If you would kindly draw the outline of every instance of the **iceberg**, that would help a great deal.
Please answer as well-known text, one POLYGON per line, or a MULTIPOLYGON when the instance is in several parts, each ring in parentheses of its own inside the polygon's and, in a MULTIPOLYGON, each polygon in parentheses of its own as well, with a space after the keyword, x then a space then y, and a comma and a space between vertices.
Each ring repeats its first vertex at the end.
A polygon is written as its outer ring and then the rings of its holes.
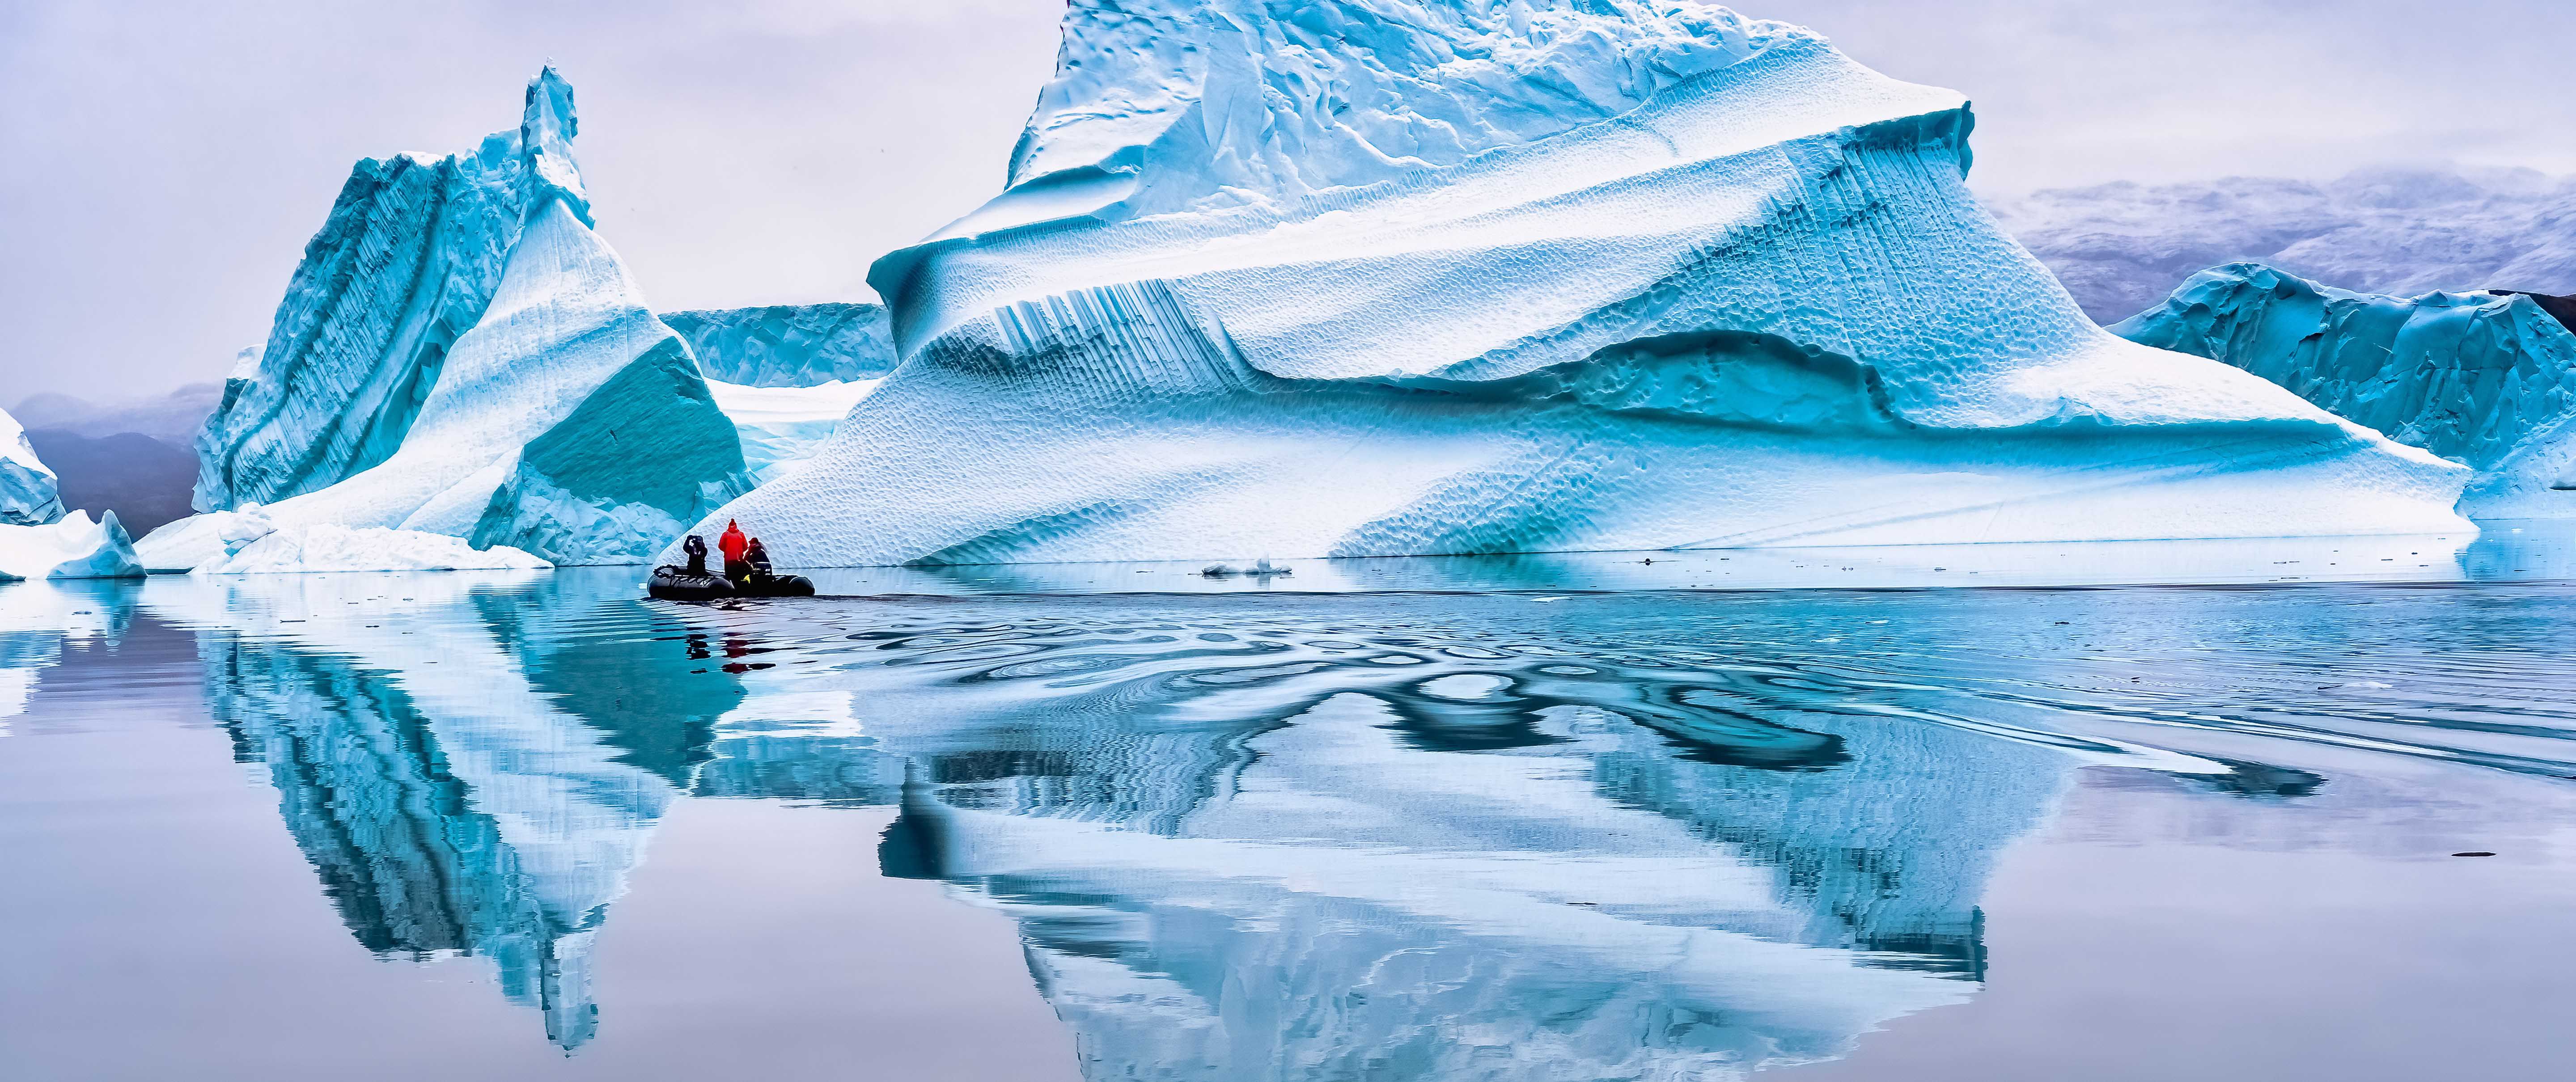
POLYGON ((0 582, 36 579, 125 577, 142 573, 131 539, 111 509, 95 520, 85 511, 65 512, 54 471, 41 460, 16 418, 0 410, 0 582))
POLYGON ((53 522, 34 526, 0 525, 0 582, 33 579, 112 578, 138 576, 145 572, 132 541, 112 510, 94 519, 85 511, 75 511, 53 522))
POLYGON ((805 387, 877 379, 892 371, 896 358, 888 316, 882 305, 857 303, 823 303, 665 313, 661 320, 688 341, 704 375, 711 380, 761 388, 805 387))
POLYGON ((65 510, 59 498, 57 478, 53 470, 41 460, 18 421, 6 411, 0 411, 0 525, 33 526, 51 523, 62 518, 65 510))
POLYGON ((2500 285, 2552 293, 2576 293, 2576 177, 2550 177, 2532 170, 2382 169, 2360 171, 2326 182, 2252 176, 2154 186, 2125 182, 1987 200, 2003 225, 2057 274, 2088 313, 2105 326, 2159 304, 2175 283, 2206 267, 2248 260, 2369 293, 2409 294, 2500 285))
POLYGON ((1128 0, 1068 7, 1058 68, 1014 152, 1007 189, 977 212, 871 268, 904 360, 807 463, 703 520, 740 519, 786 566, 842 566, 2430 532, 2461 527, 2451 510, 2468 471, 2341 420, 2245 372, 2107 335, 1968 195, 1970 109, 1959 93, 1894 81, 1849 60, 1812 32, 1715 8, 1646 0, 1346 0, 1292 6, 1255 0, 1128 0))
POLYGON ((2205 270, 2184 282, 2166 302, 2111 328, 2134 342, 2220 360, 2271 380, 2327 410, 2478 470, 2459 504, 2463 514, 2483 518, 2576 518, 2576 335, 2550 307, 2576 308, 2558 298, 2493 292, 2435 292, 2409 298, 2331 288, 2262 264, 2236 263, 2205 270))
MULTIPOLYGON (((319 525, 442 533, 481 548, 508 545, 557 564, 635 563, 664 545, 689 521, 750 488, 734 427, 714 403, 684 340, 653 316, 628 270, 596 231, 570 146, 577 129, 571 89, 550 67, 529 83, 522 127, 487 138, 478 151, 430 163, 411 158, 362 162, 300 269, 253 372, 233 378, 203 436, 199 507, 212 512, 256 503, 280 528, 319 525)), ((171 541, 146 544, 165 551, 204 527, 179 521, 171 541)))

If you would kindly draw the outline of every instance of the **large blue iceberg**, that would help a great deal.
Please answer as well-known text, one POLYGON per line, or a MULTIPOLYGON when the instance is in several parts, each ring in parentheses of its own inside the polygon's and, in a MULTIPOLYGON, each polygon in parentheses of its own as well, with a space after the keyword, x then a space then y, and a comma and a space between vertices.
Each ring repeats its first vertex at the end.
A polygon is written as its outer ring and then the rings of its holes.
POLYGON ((1715 8, 1640 0, 1124 1, 1070 6, 1058 69, 1014 152, 1007 191, 934 237, 878 261, 869 280, 888 303, 903 363, 808 463, 704 520, 742 519, 783 563, 813 566, 2406 532, 2451 529, 2465 469, 2341 420, 2248 373, 2104 334, 1967 193, 1969 107, 1958 93, 1896 82, 1852 62, 1812 32, 1715 8))
MULTIPOLYGON (((633 278, 597 232, 570 146, 577 131, 571 87, 549 68, 529 83, 522 126, 486 138, 477 150, 433 162, 411 157, 361 162, 298 270, 263 353, 246 355, 201 439, 200 509, 258 512, 279 529, 311 523, 444 534, 484 547, 507 544, 556 563, 633 563, 665 545, 684 525, 751 486, 733 425, 717 407, 685 342, 649 311, 633 278)), ((155 567, 201 566, 221 525, 202 515, 158 530, 143 546, 155 567)))
POLYGON ((2264 377, 2341 416, 2477 469, 2459 508, 2475 517, 2576 517, 2576 335, 2534 296, 2477 292, 2397 297, 2327 287, 2261 264, 2240 263, 2212 268, 2187 279, 2165 303, 2117 325, 2113 331, 2143 344, 2221 360, 2264 377))

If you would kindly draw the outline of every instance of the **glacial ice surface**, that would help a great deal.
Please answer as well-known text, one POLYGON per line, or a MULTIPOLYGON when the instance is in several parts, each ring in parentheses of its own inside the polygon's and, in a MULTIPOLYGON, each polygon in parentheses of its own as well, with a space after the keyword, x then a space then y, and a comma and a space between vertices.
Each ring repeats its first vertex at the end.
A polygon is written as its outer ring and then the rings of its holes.
POLYGON ((2477 469, 2459 507, 2465 515, 2500 518, 2576 517, 2576 334, 2529 296, 2444 292, 2401 298, 2328 287, 2262 264, 2236 263, 2206 270, 2185 281, 2166 302, 2112 328, 2137 343, 2219 359, 2278 383, 2327 410, 2477 469))
MULTIPOLYGON (((664 545, 688 522, 750 487, 732 425, 715 406, 684 341, 651 314, 629 272, 597 233, 569 145, 577 130, 570 87, 550 67, 530 82, 522 127, 487 138, 477 152, 429 163, 410 158, 362 163, 298 272, 254 373, 232 380, 202 442, 201 508, 226 509, 257 501, 281 528, 314 524, 422 531, 462 538, 481 548, 507 544, 556 563, 635 563, 664 545)), ((201 529, 185 520, 164 528, 184 534, 201 529)))
POLYGON ((707 379, 760 388, 806 387, 879 378, 890 372, 896 361, 888 315, 882 305, 855 303, 825 303, 665 313, 661 320, 688 341, 707 379))
POLYGON ((1060 64, 1013 156, 1008 190, 928 241, 879 260, 870 282, 888 302, 903 363, 805 466, 708 517, 741 519, 789 566, 832 566, 2408 532, 2448 530, 2465 470, 2336 418, 2245 372, 2116 339, 2089 321, 2045 268, 1986 218, 1964 187, 1971 116, 1961 95, 1878 76, 1804 30, 1712 8, 1635 0, 1272 3, 1143 1, 1068 8, 1060 64))
POLYGON ((2576 177, 2553 178, 2531 170, 2380 169, 2362 170, 2324 183, 2281 178, 2231 177, 2212 181, 2154 185, 2125 182, 1984 200, 2004 226, 2056 273, 2089 314, 2106 326, 2159 304, 2176 283, 2203 268, 2247 260, 2359 291, 2406 295, 2494 288, 2576 294, 2576 177))

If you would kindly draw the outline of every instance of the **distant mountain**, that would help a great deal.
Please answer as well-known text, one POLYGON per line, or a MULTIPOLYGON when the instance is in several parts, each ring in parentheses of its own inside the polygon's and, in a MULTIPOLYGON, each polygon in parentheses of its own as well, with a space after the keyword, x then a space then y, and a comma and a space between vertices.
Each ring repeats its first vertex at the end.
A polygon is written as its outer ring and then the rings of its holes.
POLYGON ((191 383, 159 396, 102 403, 60 393, 38 394, 21 401, 11 411, 26 428, 55 430, 95 438, 131 432, 183 447, 191 447, 196 434, 223 396, 222 383, 191 383))
POLYGON ((2057 274, 2087 312, 2105 326, 2159 305, 2185 279, 2207 267, 2253 261, 2347 290, 2394 295, 2493 289, 2576 294, 2576 177, 2553 178, 2531 170, 2382 169, 2357 172, 2330 182, 2244 177, 2171 185, 2120 183, 1982 201, 2001 223, 2057 274))
POLYGON ((197 473, 197 458, 190 445, 132 431, 97 437, 65 429, 37 428, 27 431, 28 441, 59 477, 59 493, 64 506, 98 512, 112 509, 130 533, 139 535, 194 512, 190 502, 197 473))
POLYGON ((197 473, 194 436, 222 397, 221 384, 201 383, 182 386, 164 395, 102 403, 60 393, 32 395, 12 411, 27 428, 27 440, 59 478, 59 490, 65 507, 115 511, 125 528, 137 537, 167 522, 192 514, 192 493, 197 473))

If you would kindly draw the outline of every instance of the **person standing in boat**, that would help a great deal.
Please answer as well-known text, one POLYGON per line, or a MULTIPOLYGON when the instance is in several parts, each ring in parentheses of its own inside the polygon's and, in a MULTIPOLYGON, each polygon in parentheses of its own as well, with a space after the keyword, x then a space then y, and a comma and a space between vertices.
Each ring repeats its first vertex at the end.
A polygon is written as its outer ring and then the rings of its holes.
POLYGON ((739 587, 747 581, 751 573, 751 566, 744 558, 749 546, 749 539, 736 522, 729 519, 727 528, 719 538, 718 547, 724 559, 724 578, 739 587))
POLYGON ((687 559, 685 573, 692 576, 707 577, 709 573, 707 566, 708 548, 703 539, 693 533, 686 536, 682 544, 683 551, 687 559))

